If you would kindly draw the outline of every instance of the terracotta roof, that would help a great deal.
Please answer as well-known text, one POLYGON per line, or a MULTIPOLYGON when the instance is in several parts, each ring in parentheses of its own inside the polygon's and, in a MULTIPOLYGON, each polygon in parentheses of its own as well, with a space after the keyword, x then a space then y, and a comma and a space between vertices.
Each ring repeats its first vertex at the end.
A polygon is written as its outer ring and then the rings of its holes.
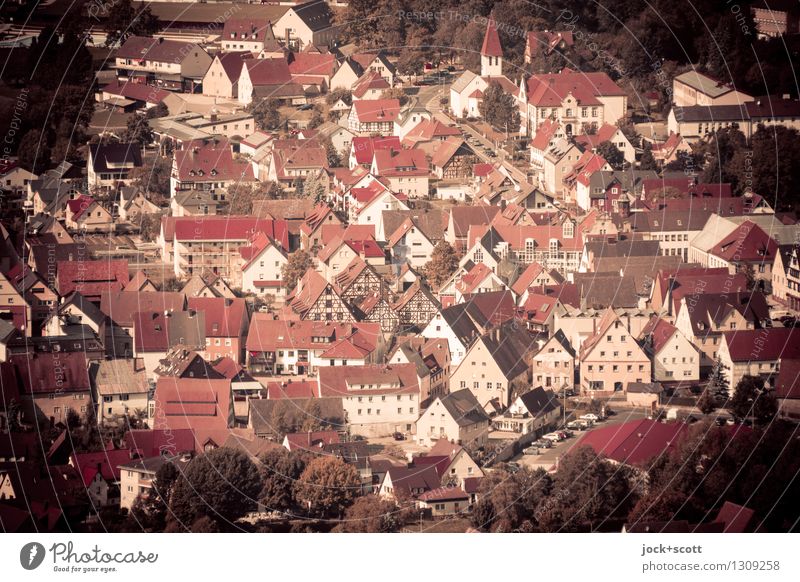
POLYGON ((172 430, 189 428, 198 431, 218 430, 227 431, 233 420, 233 411, 231 393, 231 382, 227 379, 216 380, 168 377, 159 377, 154 395, 155 405, 154 425, 172 430))
POLYGON ((380 333, 380 326, 376 323, 345 323, 339 322, 280 320, 271 319, 265 314, 256 313, 252 318, 246 344, 248 352, 266 352, 281 349, 308 349, 323 350, 344 340, 349 341, 360 348, 371 351, 376 349, 380 333))
POLYGON ((409 394, 419 394, 420 390, 415 364, 387 364, 385 365, 320 367, 318 371, 319 393, 320 397, 341 397, 355 394, 364 395, 409 394), (373 388, 359 388, 363 385, 368 386, 372 384, 373 388))
POLYGON ((73 221, 78 221, 91 207, 98 203, 90 196, 86 195, 82 195, 78 197, 68 201, 67 206, 70 213, 72 214, 71 219, 73 221))
POLYGON ((197 45, 191 44, 187 45, 186 41, 181 41, 139 36, 130 36, 114 54, 115 58, 131 59, 137 61, 141 60, 171 63, 181 63, 191 52, 188 48, 197 45))
POLYGON ((773 327, 760 329, 730 331, 723 334, 727 343, 730 356, 733 362, 772 361, 783 359, 795 360, 800 358, 800 328, 773 327))
POLYGON ((376 90, 383 91, 389 89, 390 86, 387 80, 381 76, 379 72, 375 71, 366 73, 358 79, 352 91, 352 95, 357 98, 362 98, 371 90, 376 90))
POLYGON ((275 400, 282 399, 301 399, 314 398, 317 396, 318 388, 317 382, 312 380, 300 380, 302 381, 270 382, 266 385, 267 399, 275 400))
POLYGON ((131 451, 127 449, 114 449, 97 452, 76 452, 71 455, 71 459, 76 469, 81 476, 86 487, 90 486, 98 473, 100 473, 103 479, 110 483, 119 482, 120 478, 120 471, 119 466, 131 460, 131 451))
POLYGON ((498 206, 491 206, 484 205, 480 206, 456 206, 450 209, 450 214, 454 230, 455 237, 460 238, 466 238, 469 232, 470 227, 474 225, 482 225, 489 224, 500 210, 498 206))
POLYGON ((369 165, 372 163, 374 152, 378 150, 389 149, 397 151, 401 150, 400 138, 396 136, 370 136, 372 137, 357 136, 352 139, 351 146, 351 150, 354 154, 357 163, 361 165, 369 165))
POLYGON ((174 239, 182 241, 202 241, 215 240, 238 241, 248 242, 254 234, 260 231, 281 244, 282 248, 289 248, 288 225, 286 221, 245 217, 216 216, 204 217, 191 216, 175 218, 173 225, 174 239))
POLYGON ((539 125, 530 145, 534 149, 544 152, 548 149, 550 142, 559 127, 558 121, 548 118, 539 125))
POLYGON ((395 494, 399 492, 416 497, 423 493, 441 488, 441 480, 434 466, 426 465, 427 466, 394 467, 388 468, 387 475, 391 481, 395 494))
POLYGON ((13 364, 22 394, 35 395, 41 395, 59 392, 78 392, 89 391, 91 387, 88 371, 88 360, 83 352, 61 352, 59 353, 42 353, 15 355, 9 356, 9 361, 13 364))
POLYGON ((678 331, 676 327, 664 319, 653 315, 641 332, 640 338, 647 339, 650 343, 645 345, 650 349, 652 354, 658 354, 674 334, 678 331))
POLYGON ((775 381, 775 393, 777 398, 796 399, 800 399, 800 358, 790 358, 786 357, 781 359, 779 375, 775 381))
POLYGON ((460 137, 450 137, 438 143, 435 147, 431 160, 432 165, 438 168, 444 168, 449 161, 460 151, 465 155, 475 155, 473 149, 460 137))
POLYGON ((245 18, 229 18, 224 24, 222 35, 220 40, 245 40, 251 42, 255 41, 262 42, 268 39, 274 39, 271 22, 267 19, 245 18))
POLYGON ((116 324, 123 327, 133 327, 133 313, 144 311, 182 311, 186 304, 186 298, 182 292, 167 292, 159 291, 147 293, 141 293, 137 291, 127 291, 122 290, 103 292, 100 297, 100 310, 116 324))
POLYGON ((488 20, 481 51, 481 56, 502 57, 503 53, 493 14, 490 14, 488 20))
POLYGON ((583 446, 589 446, 598 454, 620 463, 631 465, 643 465, 663 454, 667 454, 675 449, 684 435, 687 425, 683 423, 661 423, 647 419, 622 423, 592 430, 585 434, 576 445, 575 450, 583 446))
POLYGON ((400 104, 398 99, 379 99, 377 100, 358 100, 353 103, 353 109, 359 123, 370 123, 393 122, 398 118, 400 111, 400 104))
POLYGON ((130 82, 121 83, 117 81, 111 83, 102 87, 101 91, 128 99, 155 104, 161 103, 171 92, 148 85, 130 82))
POLYGON ((299 450, 306 451, 320 451, 324 446, 340 442, 339 436, 337 431, 329 430, 331 431, 324 431, 293 433, 289 433, 285 435, 289 451, 295 451, 299 450))
POLYGON ((492 270, 486 265, 482 263, 477 263, 468 272, 462 275, 460 280, 456 286, 459 292, 463 295, 467 295, 473 293, 478 286, 493 274, 492 270))
POLYGON ((205 334, 208 339, 218 337, 225 338, 230 337, 235 338, 240 336, 246 328, 248 313, 246 302, 241 298, 201 297, 193 297, 188 299, 188 308, 204 313, 205 323, 205 334))
POLYGON ((565 69, 558 73, 553 73, 534 75, 527 80, 527 92, 528 102, 539 107, 558 107, 570 92, 581 106, 601 105, 600 96, 625 96, 624 90, 614 83, 607 74, 600 72, 577 72, 569 69, 565 69))
POLYGON ((767 263, 771 265, 775 257, 778 247, 777 243, 759 226, 748 220, 742 223, 733 231, 710 250, 710 254, 735 263, 742 262, 758 262, 767 263))
POLYGON ((179 180, 185 182, 225 182, 229 181, 238 182, 255 180, 251 163, 235 159, 227 140, 215 143, 203 144, 193 144, 186 149, 174 151, 174 166, 177 170, 179 180))
POLYGON ((125 444, 128 449, 135 451, 144 458, 169 454, 174 455, 181 452, 192 451, 195 447, 195 438, 191 429, 175 429, 171 430, 157 429, 153 430, 147 429, 136 429, 128 431, 125 435, 125 444))
POLYGON ((752 533, 753 518, 755 513, 753 510, 729 501, 726 501, 720 509, 713 523, 724 523, 724 528, 723 533, 752 533))
POLYGON ((119 291, 129 282, 128 262, 124 259, 114 259, 110 260, 64 261, 58 261, 57 265, 58 279, 58 290, 60 295, 65 296, 74 291, 79 291, 84 297, 92 297, 99 296, 102 292, 119 291))
POLYGON ((284 58, 271 58, 269 59, 246 59, 244 62, 251 81, 254 88, 260 86, 282 86, 290 83, 292 79, 288 63, 284 58))
POLYGON ((442 140, 452 136, 461 137, 461 132, 457 127, 448 125, 435 118, 424 119, 417 125, 407 132, 403 140, 406 144, 415 144, 421 142, 436 140, 442 140))
POLYGON ((527 36, 527 49, 531 56, 541 52, 545 54, 551 54, 562 42, 567 46, 574 46, 573 32, 569 31, 530 31, 527 36))
POLYGON ((417 497, 421 501, 429 502, 468 500, 469 498, 469 494, 459 487, 440 487, 440 488, 428 491, 417 497))
POLYGON ((248 52, 226 52, 215 56, 220 62, 224 70, 226 75, 231 82, 236 82, 239 80, 244 63, 246 59, 252 59, 253 57, 252 53, 248 52))
POLYGON ((328 53, 324 54, 302 52, 304 53, 292 53, 289 58, 289 71, 292 76, 298 75, 311 76, 325 76, 329 77, 333 75, 335 71, 337 63, 333 54, 328 53))

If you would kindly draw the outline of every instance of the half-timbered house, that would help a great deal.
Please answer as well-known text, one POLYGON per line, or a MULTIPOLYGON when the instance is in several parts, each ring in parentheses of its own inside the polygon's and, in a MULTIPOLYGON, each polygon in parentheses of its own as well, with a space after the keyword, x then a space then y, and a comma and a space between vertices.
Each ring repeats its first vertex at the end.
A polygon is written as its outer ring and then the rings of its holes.
POLYGON ((439 144, 432 156, 432 162, 433 170, 439 179, 448 180, 452 180, 472 177, 473 167, 479 160, 472 147, 459 137, 455 138, 451 137, 439 144))
POLYGON ((318 273, 310 268, 298 282, 296 287, 287 298, 286 302, 288 306, 300 319, 322 321, 356 321, 350 308, 338 293, 334 286, 329 283, 318 273))
POLYGON ((440 304, 429 289, 417 280, 414 284, 405 291, 394 305, 393 307, 399 318, 401 327, 416 327, 420 329, 424 328, 440 310, 440 304))
POLYGON ((397 312, 393 308, 390 302, 388 290, 383 289, 382 290, 374 291, 365 297, 357 306, 359 310, 363 315, 363 322, 377 323, 380 324, 382 332, 388 334, 392 333, 396 330, 400 323, 400 318, 397 312))
POLYGON ((339 290, 341 298, 351 305, 358 305, 369 295, 381 290, 382 282, 381 278, 372 267, 359 257, 355 257, 335 278, 335 283, 339 290))

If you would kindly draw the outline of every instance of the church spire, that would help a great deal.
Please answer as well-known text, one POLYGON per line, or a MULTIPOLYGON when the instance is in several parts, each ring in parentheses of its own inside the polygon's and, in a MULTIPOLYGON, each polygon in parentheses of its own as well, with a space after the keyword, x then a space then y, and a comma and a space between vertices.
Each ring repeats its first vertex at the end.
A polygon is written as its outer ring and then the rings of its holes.
POLYGON ((493 14, 490 14, 487 22, 487 26, 481 51, 481 76, 502 76, 502 70, 503 51, 493 14))

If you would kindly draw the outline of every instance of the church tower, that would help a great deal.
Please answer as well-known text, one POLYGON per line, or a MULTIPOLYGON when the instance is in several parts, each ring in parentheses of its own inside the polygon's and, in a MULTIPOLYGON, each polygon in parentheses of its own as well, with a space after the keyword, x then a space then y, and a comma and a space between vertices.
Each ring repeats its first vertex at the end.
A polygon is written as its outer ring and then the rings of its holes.
POLYGON ((484 39, 481 52, 481 76, 502 76, 502 68, 503 54, 499 36, 493 16, 493 14, 490 14, 484 39))

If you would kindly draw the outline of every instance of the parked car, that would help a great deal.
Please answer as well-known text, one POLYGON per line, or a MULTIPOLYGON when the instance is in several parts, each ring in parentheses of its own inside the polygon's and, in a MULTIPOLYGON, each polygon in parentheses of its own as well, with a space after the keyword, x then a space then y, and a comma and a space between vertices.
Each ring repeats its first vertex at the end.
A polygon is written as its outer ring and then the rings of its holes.
POLYGON ((538 447, 541 448, 551 448, 553 444, 550 440, 542 438, 534 442, 533 445, 538 447))
POLYGON ((506 464, 508 468, 511 473, 515 473, 521 469, 521 466, 516 462, 510 462, 506 464))
POLYGON ((554 443, 558 443, 563 439, 556 433, 550 433, 543 435, 541 438, 549 440, 554 443))
POLYGON ((399 432, 394 432, 393 435, 393 439, 396 441, 401 441, 405 440, 405 436, 403 433, 399 432))
POLYGON ((588 413, 578 417, 582 420, 596 422, 600 420, 599 416, 593 413, 588 413))
POLYGON ((593 421, 587 420, 580 420, 578 421, 580 430, 586 430, 592 427, 594 423, 593 421))
POLYGON ((578 420, 574 420, 567 423, 566 426, 568 429, 577 430, 581 430, 582 426, 580 422, 578 420))
POLYGON ((313 105, 311 104, 303 104, 297 109, 300 111, 305 111, 309 110, 313 108, 313 105))
POLYGON ((562 440, 564 440, 572 437, 573 435, 572 431, 566 430, 561 430, 556 432, 562 437, 562 440))
POLYGON ((523 450, 523 454, 528 455, 536 455, 540 454, 539 448, 537 446, 531 445, 523 450))

